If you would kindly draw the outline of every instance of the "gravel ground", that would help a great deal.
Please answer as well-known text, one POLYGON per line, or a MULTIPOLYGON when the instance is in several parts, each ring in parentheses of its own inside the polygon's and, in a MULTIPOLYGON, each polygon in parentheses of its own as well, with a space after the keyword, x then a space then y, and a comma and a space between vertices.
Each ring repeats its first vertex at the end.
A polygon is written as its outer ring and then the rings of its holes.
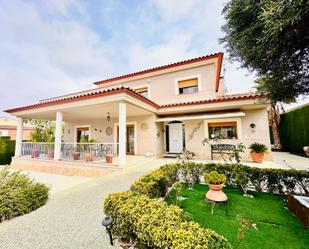
POLYGON ((142 163, 127 168, 122 171, 116 172, 112 172, 102 177, 98 178, 82 183, 64 191, 53 194, 46 205, 31 213, 23 216, 18 217, 0 224, 0 248, 11 249, 48 249, 56 248, 63 249, 69 248, 80 249, 89 249, 93 248, 98 249, 105 249, 112 248, 109 244, 109 238, 102 226, 101 221, 103 217, 103 207, 102 203, 104 199, 109 193, 114 192, 127 190, 131 183, 140 176, 164 164, 167 161, 161 160, 149 159, 142 163))

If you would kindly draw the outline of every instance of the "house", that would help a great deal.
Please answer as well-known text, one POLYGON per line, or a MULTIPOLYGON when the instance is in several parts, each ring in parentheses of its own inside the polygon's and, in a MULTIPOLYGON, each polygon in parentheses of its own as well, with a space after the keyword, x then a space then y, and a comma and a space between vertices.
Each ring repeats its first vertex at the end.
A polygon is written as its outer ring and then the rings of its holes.
MULTIPOLYGON (((10 137, 11 140, 15 140, 16 138, 17 122, 15 119, 7 117, 0 117, 0 137, 10 137)), ((29 140, 30 138, 31 132, 34 131, 34 127, 28 124, 25 124, 24 126, 24 130, 22 139, 25 140, 29 140)))
MULTIPOLYGON (((42 100, 36 104, 6 110, 6 112, 16 116, 18 120, 16 151, 13 163, 23 158, 32 156, 31 160, 41 157, 57 160, 84 161, 100 163, 105 163, 105 155, 112 154, 117 165, 126 165, 126 155, 141 155, 161 157, 169 153, 176 154, 186 150, 195 152, 199 158, 210 159, 210 146, 202 146, 202 140, 212 135, 220 135, 224 137, 224 143, 233 144, 241 142, 248 147, 253 142, 263 143, 270 148, 270 141, 266 108, 268 104, 264 97, 258 93, 225 94, 224 79, 221 75, 223 56, 223 52, 201 57, 95 82, 95 88, 89 90, 42 100), (32 143, 23 143, 21 137, 24 118, 56 120, 55 143, 47 145, 40 145, 32 143)), ((249 154, 247 149, 243 159, 249 159, 249 154)), ((269 160, 272 155, 267 154, 269 160)))

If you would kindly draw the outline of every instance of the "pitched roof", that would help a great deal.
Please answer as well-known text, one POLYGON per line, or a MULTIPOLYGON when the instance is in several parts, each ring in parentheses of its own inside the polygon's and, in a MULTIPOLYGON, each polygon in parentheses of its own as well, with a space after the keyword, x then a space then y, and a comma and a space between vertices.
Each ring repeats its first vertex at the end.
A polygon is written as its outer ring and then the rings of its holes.
POLYGON ((76 95, 64 96, 48 101, 40 102, 36 104, 4 110, 8 113, 11 113, 43 107, 50 106, 67 103, 94 98, 117 94, 121 93, 125 93, 143 102, 156 108, 156 109, 177 107, 182 106, 193 105, 206 104, 210 103, 230 101, 250 99, 259 98, 263 98, 263 95, 259 93, 253 93, 235 94, 229 95, 219 96, 215 98, 207 99, 196 101, 178 103, 163 105, 161 106, 147 98, 144 97, 133 90, 129 88, 123 87, 115 88, 106 90, 102 90, 98 89, 97 91, 87 92, 86 93, 82 92, 76 95))
POLYGON ((211 59, 215 58, 219 59, 217 67, 216 82, 216 91, 218 91, 220 76, 222 64, 223 57, 223 53, 219 52, 221 53, 216 53, 204 56, 191 59, 178 62, 153 68, 140 71, 111 78, 99 81, 94 82, 94 84, 99 85, 115 81, 129 78, 137 76, 166 69, 184 65, 202 61, 211 59))
POLYGON ((236 101, 250 99, 261 99, 265 97, 262 93, 254 92, 248 92, 250 93, 233 94, 229 94, 207 99, 195 101, 185 102, 171 104, 161 105, 160 108, 167 108, 183 106, 191 105, 195 105, 212 103, 221 102, 236 101))

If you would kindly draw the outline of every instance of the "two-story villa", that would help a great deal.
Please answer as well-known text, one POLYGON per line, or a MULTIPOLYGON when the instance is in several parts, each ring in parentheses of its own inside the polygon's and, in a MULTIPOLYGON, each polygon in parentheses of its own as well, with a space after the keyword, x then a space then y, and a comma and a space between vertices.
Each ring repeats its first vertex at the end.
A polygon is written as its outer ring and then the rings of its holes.
MULTIPOLYGON (((270 143, 267 114, 267 103, 261 94, 255 93, 233 94, 225 94, 224 80, 221 76, 223 53, 219 53, 188 60, 95 82, 96 88, 89 90, 43 100, 36 104, 5 110, 18 118, 18 125, 16 151, 13 164, 27 157, 33 160, 42 157, 57 160, 83 160, 94 162, 104 162, 106 154, 113 154, 115 162, 120 165, 126 165, 126 154, 161 157, 170 153, 175 154, 188 150, 196 153, 199 158, 210 158, 210 146, 203 146, 202 140, 211 136, 221 135, 224 139, 224 143, 233 144, 241 142, 247 146, 254 142, 262 143, 270 147, 270 143), (55 143, 47 144, 22 143, 23 118, 56 120, 55 143)), ((249 159, 248 150, 243 159, 249 159)))

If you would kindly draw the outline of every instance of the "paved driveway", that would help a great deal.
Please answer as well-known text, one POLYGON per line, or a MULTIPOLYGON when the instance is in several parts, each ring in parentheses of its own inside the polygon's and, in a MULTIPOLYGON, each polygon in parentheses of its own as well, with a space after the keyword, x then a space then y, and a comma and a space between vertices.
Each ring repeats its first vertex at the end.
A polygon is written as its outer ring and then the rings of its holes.
POLYGON ((101 221, 103 217, 103 207, 102 202, 107 195, 112 192, 127 190, 131 183, 140 176, 148 172, 165 163, 165 160, 149 159, 142 163, 131 166, 119 172, 112 172, 102 177, 90 180, 60 192, 54 193, 46 205, 31 213, 23 216, 18 217, 0 224, 0 248, 13 249, 51 249, 55 248, 60 249, 72 248, 77 249, 100 248, 105 249, 110 248, 108 237, 101 225, 101 221))

